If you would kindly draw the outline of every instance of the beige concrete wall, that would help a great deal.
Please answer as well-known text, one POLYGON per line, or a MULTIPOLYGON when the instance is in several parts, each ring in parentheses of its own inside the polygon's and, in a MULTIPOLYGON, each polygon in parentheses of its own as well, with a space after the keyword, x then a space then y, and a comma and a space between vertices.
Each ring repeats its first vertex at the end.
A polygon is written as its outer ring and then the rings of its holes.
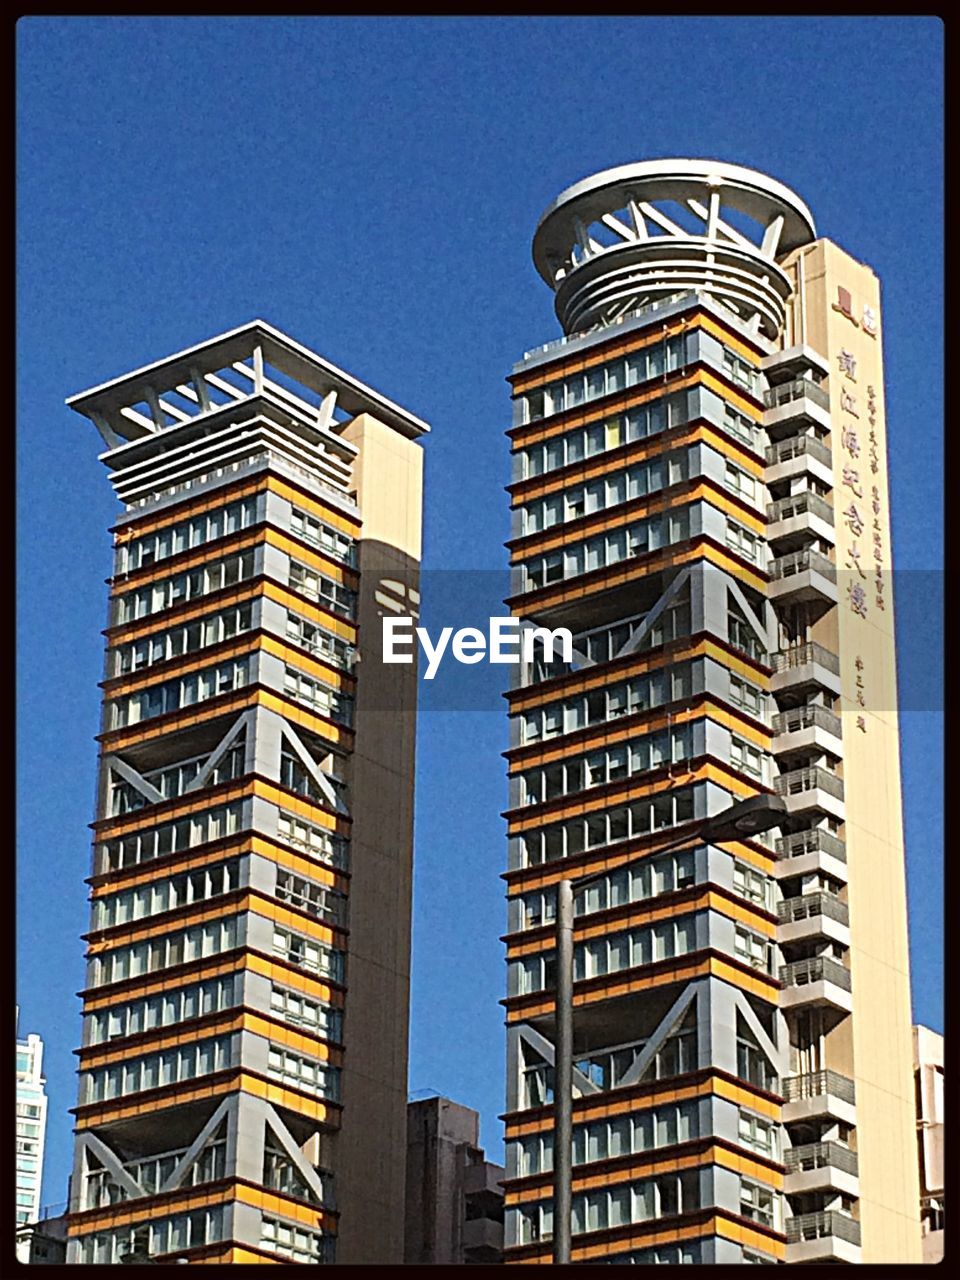
POLYGON ((416 667, 381 663, 381 617, 388 601, 400 601, 400 612, 411 613, 409 593, 417 588, 421 544, 422 454, 420 447, 368 415, 360 415, 342 433, 361 450, 354 471, 363 527, 360 542, 359 650, 355 750, 350 762, 351 844, 350 924, 344 1033, 343 1127, 336 1139, 335 1168, 340 1219, 337 1263, 400 1264, 403 1260, 413 818, 417 680, 416 667))
POLYGON ((854 999, 851 1064, 841 1036, 832 1041, 845 1060, 827 1061, 827 1066, 856 1078, 863 1263, 921 1261, 904 852, 903 846, 894 634, 893 593, 879 282, 871 270, 825 239, 803 252, 803 291, 794 308, 792 342, 805 341, 829 360, 839 593, 837 620, 842 683, 843 759, 851 932, 850 964, 854 999), (849 352, 857 362, 853 379, 840 366, 840 351, 849 352), (875 546, 879 546, 883 605, 878 604, 875 546), (863 616, 855 610, 851 588, 864 588, 863 616), (849 293, 852 318, 841 310, 839 287, 849 293), (869 333, 868 307, 876 318, 876 334, 869 333), (858 575, 853 551, 858 551, 865 578, 858 575))

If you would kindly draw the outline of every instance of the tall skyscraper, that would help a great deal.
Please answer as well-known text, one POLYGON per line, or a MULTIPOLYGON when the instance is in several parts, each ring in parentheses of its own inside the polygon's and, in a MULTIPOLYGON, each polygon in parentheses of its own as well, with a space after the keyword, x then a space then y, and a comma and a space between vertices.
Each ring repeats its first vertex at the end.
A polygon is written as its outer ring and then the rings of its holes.
POLYGON ((24 1039, 16 1039, 16 1162, 15 1181, 16 1225, 35 1222, 39 1216, 41 1204, 41 1187, 47 1112, 47 1100, 42 1072, 43 1041, 37 1034, 30 1034, 24 1039))
POLYGON ((96 1265, 143 1257, 209 1262, 402 1262, 403 1251, 407 1044, 416 668, 380 662, 382 612, 415 612, 421 529, 421 420, 275 329, 258 320, 71 398, 68 404, 95 423, 107 447, 102 459, 124 510, 115 529, 100 758, 68 1260, 96 1265))
POLYGON ((716 161, 668 159, 610 169, 567 188, 542 215, 533 243, 534 265, 553 292, 563 336, 527 353, 513 369, 512 609, 528 622, 574 632, 574 661, 529 666, 510 693, 510 737, 506 1261, 551 1259, 557 881, 590 877, 574 899, 572 1258, 646 1262, 919 1262, 920 1256, 880 299, 875 273, 816 232, 812 215, 793 191, 761 173, 716 161), (699 834, 734 801, 766 793, 783 798, 787 813, 768 835, 711 840, 699 834))

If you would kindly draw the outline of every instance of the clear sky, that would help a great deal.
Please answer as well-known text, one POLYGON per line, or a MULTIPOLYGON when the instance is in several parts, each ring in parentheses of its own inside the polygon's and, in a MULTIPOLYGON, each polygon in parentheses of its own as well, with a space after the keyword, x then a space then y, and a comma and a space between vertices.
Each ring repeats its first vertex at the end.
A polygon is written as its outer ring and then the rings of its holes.
MULTIPOLYGON (((941 885, 942 27, 936 19, 353 19, 25 18, 19 23, 18 134, 18 919, 20 1028, 44 1036, 50 1108, 43 1202, 65 1200, 79 1020, 95 764, 113 500, 94 427, 65 408, 63 397, 261 316, 434 424, 426 450, 425 567, 501 571, 506 561, 509 402, 505 376, 524 350, 558 335, 549 292, 532 269, 529 245, 539 214, 561 189, 598 169, 656 156, 708 156, 765 170, 797 191, 813 211, 819 231, 874 267, 882 281, 900 674, 915 1019, 942 1030, 941 885)), ((502 961, 506 719, 501 700, 486 696, 478 710, 446 710, 427 698, 420 722, 410 1092, 441 1092, 482 1112, 482 1140, 498 1156, 503 1102, 502 961)))

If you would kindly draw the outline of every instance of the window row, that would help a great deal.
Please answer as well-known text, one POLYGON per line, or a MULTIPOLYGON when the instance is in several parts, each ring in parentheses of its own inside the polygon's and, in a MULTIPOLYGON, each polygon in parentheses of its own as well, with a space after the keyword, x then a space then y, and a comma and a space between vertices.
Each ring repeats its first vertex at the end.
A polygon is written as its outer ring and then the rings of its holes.
MULTIPOLYGON (((157 1194, 174 1171, 188 1149, 184 1148, 132 1161, 124 1165, 125 1172, 148 1194, 157 1194)), ((89 1210, 118 1204, 131 1198, 127 1188, 116 1181, 105 1167, 90 1169, 84 1181, 83 1208, 89 1210)), ((225 1173, 226 1139, 225 1134, 220 1139, 208 1142, 184 1175, 181 1186, 194 1186, 223 1177, 225 1173)))
POLYGON ((522 715, 521 742, 528 743, 577 731, 591 725, 608 722, 623 716, 642 713, 667 702, 689 697, 692 691, 692 663, 682 663, 672 667, 611 684, 544 705, 522 715))
MULTIPOLYGON (((578 1165, 636 1154, 690 1140, 698 1137, 698 1112, 696 1100, 671 1103, 649 1110, 578 1125, 573 1128, 573 1164, 578 1165)), ((547 1131, 519 1139, 514 1144, 517 1176, 524 1177, 553 1171, 553 1133, 547 1131)))
MULTIPOLYGON (((534 661, 529 670, 528 683, 534 684, 581 670, 590 665, 606 663, 624 655, 625 648, 645 620, 647 614, 639 614, 610 625, 573 635, 574 664, 568 664, 558 659, 546 661, 540 651, 535 654, 534 661)), ((665 607, 658 619, 651 625, 636 647, 637 651, 643 651, 690 633, 691 628, 689 594, 682 589, 675 600, 665 607)), ((685 696, 684 691, 679 691, 673 697, 685 696)))
POLYGON ((273 985, 271 992, 271 1010, 286 1022, 304 1028, 311 1034, 338 1043, 342 1041, 342 1010, 309 998, 286 988, 273 985))
MULTIPOLYGON (((688 887, 695 882, 695 858, 692 848, 620 868, 594 880, 576 894, 574 901, 576 915, 583 916, 688 887)), ((521 929, 534 928, 556 920, 556 889, 547 887, 524 894, 521 899, 521 929)))
MULTIPOLYGON (((578 981, 601 976, 687 954, 696 948, 696 922, 694 916, 686 916, 577 943, 574 948, 574 978, 578 981)), ((555 982, 555 952, 547 952, 512 961, 510 965, 509 991, 511 995, 522 995, 547 989, 555 982)))
POLYGON ((559 524, 591 515, 627 501, 643 497, 686 479, 688 471, 687 458, 683 451, 641 463, 565 490, 527 503, 520 507, 521 535, 534 534, 559 524))
POLYGON ((321 1200, 307 1181, 290 1155, 282 1146, 268 1127, 265 1134, 264 1149, 263 1184, 269 1189, 278 1191, 288 1196, 307 1201, 313 1204, 320 1204, 321 1200))
POLYGON ((229 1068, 232 1064, 232 1036, 226 1035, 168 1049, 85 1072, 84 1102, 88 1104, 130 1095, 142 1091, 170 1085, 229 1068))
MULTIPOLYGON (((572 1233, 578 1234, 644 1222, 691 1212, 700 1207, 699 1173, 695 1168, 678 1173, 665 1174, 618 1187, 604 1188, 574 1195, 572 1203, 572 1233)), ((506 1241, 507 1245, 532 1243, 551 1239, 553 1232, 552 1201, 506 1210, 506 1241)))
POLYGON ((240 829, 242 814, 241 801, 217 807, 102 843, 97 861, 97 874, 120 870, 231 835, 240 829))
POLYGON ((764 715, 766 696, 763 690, 742 678, 730 674, 729 699, 730 703, 758 719, 762 719, 764 715))
POLYGON ((255 552, 251 549, 215 562, 194 568, 119 596, 115 606, 115 625, 122 625, 183 604, 190 601, 235 585, 252 577, 254 573, 255 552))
POLYGON ((660 730, 621 744, 601 749, 580 757, 526 771, 521 776, 521 803, 528 805, 544 803, 591 788, 617 782, 689 757, 691 753, 692 730, 689 724, 670 730, 660 730))
MULTIPOLYGON (((205 767, 209 756, 205 755, 144 774, 143 778, 159 792, 163 800, 173 799, 185 794, 205 767)), ((111 768, 111 787, 110 812, 112 816, 119 816, 142 809, 152 803, 139 789, 121 778, 111 768)), ((227 750, 209 774, 204 786, 212 787, 241 776, 244 770, 245 746, 242 740, 227 750)))
POLYGON ((100 930, 110 928, 210 899, 236 890, 240 883, 240 859, 234 858, 229 861, 183 872, 170 877, 105 896, 94 900, 92 928, 100 930))
POLYGON ((281 1047, 269 1045, 267 1074, 273 1079, 306 1093, 332 1101, 339 1100, 340 1070, 320 1060, 293 1053, 281 1047))
POLYGON ((645 554, 687 539, 690 535, 690 506, 655 515, 622 528, 596 535, 584 541, 521 561, 517 566, 522 572, 522 590, 530 591, 580 575, 612 566, 628 558, 645 554))
MULTIPOLYGON (((316 780, 297 755, 282 747, 280 765, 280 782, 282 786, 309 800, 318 805, 329 807, 331 798, 321 789, 316 780)), ((323 773, 327 780, 335 790, 342 790, 345 785, 342 780, 329 773, 323 773)))
POLYGON ((617 392, 680 368, 683 361, 683 336, 675 336, 637 351, 623 358, 570 375, 547 386, 531 391, 517 398, 520 408, 520 422, 525 423, 581 405, 589 401, 617 392))
POLYGON ((728 612, 728 639, 731 645, 738 649, 755 661, 765 663, 769 661, 765 646, 738 606, 732 606, 728 612))
POLYGON ((117 573, 128 573, 225 536, 231 535, 251 526, 256 520, 257 496, 251 496, 136 538, 117 547, 117 573))
POLYGON ((692 788, 676 788, 664 793, 583 817, 578 817, 519 836, 520 854, 519 865, 536 865, 577 854, 630 838, 636 838, 692 820, 694 816, 694 797, 692 788))
POLYGON ((231 974, 149 996, 137 998, 87 1015, 89 1022, 89 1045, 95 1045, 108 1040, 141 1034, 189 1020, 217 1013, 234 1006, 239 1000, 240 979, 238 975, 231 974))
MULTIPOLYGON (((153 785, 165 799, 177 798, 184 793, 206 766, 209 756, 205 756, 144 774, 145 779, 153 785)), ((205 786, 212 786, 242 776, 245 756, 245 744, 241 733, 240 739, 227 749, 211 771, 205 786)))
POLYGON ((738 770, 749 774, 760 780, 763 776, 764 754, 762 750, 746 740, 732 734, 730 749, 730 764, 738 770))
POLYGON ((740 1078, 757 1087, 771 1093, 778 1092, 778 1079, 775 1070, 759 1045, 755 1036, 744 1023, 742 1017, 738 1012, 737 1019, 737 1074, 740 1078))
POLYGON ((724 482, 727 489, 748 502, 756 502, 761 491, 760 487, 762 482, 750 473, 726 460, 724 482))
POLYGON ((609 1264, 644 1265, 670 1264, 677 1265, 688 1264, 699 1265, 703 1259, 699 1241, 685 1241, 676 1245, 667 1244, 621 1254, 607 1255, 606 1260, 609 1264))
POLYGON ((356 543, 355 539, 300 508, 293 507, 291 513, 291 532, 296 536, 317 546, 325 553, 351 566, 356 564, 356 543))
POLYGON ((284 678, 284 691, 291 698, 300 703, 309 707, 325 718, 347 725, 353 724, 353 699, 340 691, 291 667, 285 667, 284 678))
POLYGON ((249 668, 252 658, 248 655, 211 668, 157 684, 111 701, 110 728, 117 729, 132 726, 142 721, 183 709, 245 686, 249 678, 249 668))
POLYGON ((223 1238, 223 1206, 212 1206, 207 1208, 153 1220, 141 1226, 132 1225, 114 1230, 81 1236, 79 1240, 81 1265, 110 1265, 119 1263, 128 1255, 141 1252, 152 1257, 216 1242, 223 1238))
POLYGON ((145 638, 120 645, 112 651, 111 676, 124 675, 219 644, 252 629, 253 603, 248 601, 220 611, 205 618, 194 620, 145 638))
POLYGON ((743 558, 755 563, 762 564, 764 541, 761 536, 756 534, 744 526, 728 518, 726 522, 726 545, 743 558))
POLYGON ((274 928, 273 949, 275 955, 290 964, 342 984, 344 979, 344 952, 335 949, 324 943, 303 936, 286 929, 274 928))
POLYGON ((345 921, 347 900, 345 895, 324 884, 306 878, 278 867, 275 894, 279 900, 287 902, 298 909, 319 919, 342 925, 345 921))
MULTIPOLYGON (((226 1134, 221 1130, 222 1136, 207 1142, 191 1166, 180 1186, 194 1186, 223 1178, 226 1172, 226 1134)), ((147 1194, 154 1194, 158 1192, 185 1153, 185 1150, 147 1158, 125 1166, 126 1170, 137 1181, 147 1194)))
POLYGON ((261 1222, 260 1244, 262 1248, 298 1263, 334 1263, 336 1238, 318 1231, 307 1229, 298 1224, 289 1223, 279 1219, 263 1216, 261 1222))
POLYGON ((768 974, 775 973, 775 946, 771 940, 743 926, 737 926, 735 932, 735 953, 739 959, 753 968, 768 974))
POLYGON ((316 657, 338 668, 347 669, 351 667, 355 648, 348 642, 310 621, 288 611, 286 629, 287 638, 316 657))
MULTIPOLYGON (((665 1038, 640 1076, 639 1083, 670 1078, 695 1070, 697 1066, 697 1033, 694 1014, 691 1010, 680 1027, 665 1038)), ((635 1073, 638 1062, 646 1048, 647 1041, 643 1040, 625 1047, 591 1055, 589 1059, 576 1064, 582 1073, 603 1091, 618 1088, 635 1073)))
POLYGON ((324 607, 341 616, 351 619, 355 617, 356 607, 356 593, 343 585, 300 562, 290 559, 289 586, 299 593, 317 601, 324 607))
POLYGON ((735 893, 769 911, 773 911, 773 882, 772 878, 746 863, 735 859, 733 866, 733 888, 735 893))
POLYGON ((775 1161, 779 1160, 780 1146, 779 1127, 773 1122, 741 1109, 739 1112, 738 1131, 740 1143, 775 1161))
POLYGON ((291 845, 304 850, 318 860, 329 864, 339 869, 346 869, 349 861, 349 840, 326 829, 307 822, 297 816, 281 810, 278 815, 278 837, 291 845))
POLYGON ((741 1179, 740 1208, 741 1215, 765 1226, 770 1229, 777 1229, 779 1213, 778 1196, 771 1188, 741 1179))
POLYGON ((531 478, 575 463, 683 424, 689 419, 686 392, 680 392, 635 407, 623 413, 585 427, 578 427, 540 443, 525 446, 516 452, 515 475, 517 479, 531 478))
POLYGON ((228 951, 238 945, 241 939, 240 916, 234 915, 210 921, 159 937, 147 939, 96 955, 91 960, 92 974, 91 985, 98 986, 111 984, 228 951))
POLYGON ((763 447, 761 432, 757 424, 750 418, 736 409, 726 401, 722 401, 722 425, 727 432, 742 441, 755 452, 761 452, 763 447))
POLYGON ((760 375, 757 368, 741 358, 728 348, 724 347, 723 352, 723 369, 734 382, 756 395, 760 375))

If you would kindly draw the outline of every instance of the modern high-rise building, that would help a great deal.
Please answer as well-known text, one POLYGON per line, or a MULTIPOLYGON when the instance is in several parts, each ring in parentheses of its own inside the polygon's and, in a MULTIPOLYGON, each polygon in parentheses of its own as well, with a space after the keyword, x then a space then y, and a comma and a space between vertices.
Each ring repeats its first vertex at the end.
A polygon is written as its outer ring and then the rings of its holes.
POLYGON ((943 1037, 929 1028, 917 1025, 913 1029, 917 1139, 921 1202, 920 1210, 923 1236, 923 1262, 932 1264, 942 1260, 944 1253, 945 1212, 944 1189, 944 1128, 945 1122, 943 1037))
POLYGON ((711 160, 665 159, 607 170, 570 187, 543 213, 533 242, 534 265, 552 291, 563 336, 526 353, 513 370, 512 610, 528 623, 573 631, 573 659, 524 667, 510 695, 506 1262, 549 1262, 553 1237, 556 883, 584 878, 574 904, 572 1259, 644 1262, 919 1262, 921 1258, 900 785, 880 287, 874 271, 816 232, 812 215, 794 192, 759 172, 711 160), (711 840, 699 834, 735 801, 767 794, 783 799, 781 826, 761 836, 711 840))
POLYGON ((267 324, 256 321, 70 398, 69 405, 94 422, 105 443, 104 461, 120 503, 107 630, 100 757, 70 1223, 69 1262, 96 1264, 143 1258, 205 1262, 402 1262, 416 671, 379 661, 383 612, 416 612, 424 422, 267 324))
POLYGON ((15 1180, 16 1226, 35 1222, 39 1216, 45 1133, 47 1116, 47 1099, 42 1071, 43 1042, 39 1035, 29 1034, 24 1040, 16 1039, 16 1161, 15 1180))

